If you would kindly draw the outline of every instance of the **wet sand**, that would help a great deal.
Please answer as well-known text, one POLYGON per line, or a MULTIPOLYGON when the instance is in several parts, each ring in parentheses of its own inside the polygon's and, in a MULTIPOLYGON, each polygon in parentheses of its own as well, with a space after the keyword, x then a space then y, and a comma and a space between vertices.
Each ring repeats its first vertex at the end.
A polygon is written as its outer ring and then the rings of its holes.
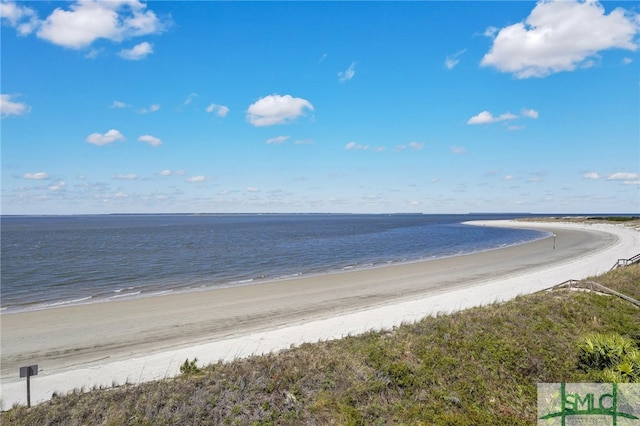
POLYGON ((552 237, 521 245, 462 256, 270 282, 259 284, 115 301, 1 315, 1 394, 3 410, 26 399, 23 380, 18 378, 19 366, 39 364, 40 374, 32 379, 32 401, 42 401, 51 397, 52 392, 66 392, 75 388, 150 380, 175 375, 184 359, 197 357, 203 363, 286 348, 292 345, 392 326, 439 312, 445 312, 505 299, 551 286, 571 278, 578 279, 606 271, 619 259, 636 255, 640 244, 639 233, 623 226, 500 222, 491 225, 524 227, 555 232, 555 245, 552 237))

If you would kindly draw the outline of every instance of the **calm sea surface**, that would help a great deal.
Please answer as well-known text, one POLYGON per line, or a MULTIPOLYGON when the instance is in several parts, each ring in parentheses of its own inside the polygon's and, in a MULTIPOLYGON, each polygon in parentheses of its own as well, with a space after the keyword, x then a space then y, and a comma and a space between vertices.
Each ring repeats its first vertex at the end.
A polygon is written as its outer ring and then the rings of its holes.
POLYGON ((245 215, 114 215, 33 217, 5 216, 1 218, 1 308, 3 313, 16 311, 124 298, 139 297, 206 287, 232 286, 303 275, 310 275, 456 255, 517 244, 541 238, 546 235, 535 231, 466 226, 463 221, 479 219, 504 219, 516 216, 493 215, 245 215))

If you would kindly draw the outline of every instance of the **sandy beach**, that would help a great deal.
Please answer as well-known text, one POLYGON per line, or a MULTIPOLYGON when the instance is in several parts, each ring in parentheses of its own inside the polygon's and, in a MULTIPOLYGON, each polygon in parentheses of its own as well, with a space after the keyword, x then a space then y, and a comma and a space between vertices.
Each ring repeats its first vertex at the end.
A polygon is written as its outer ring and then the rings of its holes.
POLYGON ((568 279, 580 279, 607 271, 618 259, 629 258, 640 252, 640 233, 624 226, 494 221, 473 224, 477 226, 509 226, 544 230, 556 235, 535 242, 475 254, 331 274, 296 278, 251 285, 91 304, 1 315, 1 392, 2 410, 16 403, 26 403, 25 382, 18 375, 20 366, 39 364, 39 375, 31 379, 32 404, 49 399, 54 392, 63 393, 78 388, 140 382, 176 375, 183 360, 197 358, 203 364, 277 350, 303 343, 335 338, 414 321, 427 316, 508 299, 555 285, 568 279))

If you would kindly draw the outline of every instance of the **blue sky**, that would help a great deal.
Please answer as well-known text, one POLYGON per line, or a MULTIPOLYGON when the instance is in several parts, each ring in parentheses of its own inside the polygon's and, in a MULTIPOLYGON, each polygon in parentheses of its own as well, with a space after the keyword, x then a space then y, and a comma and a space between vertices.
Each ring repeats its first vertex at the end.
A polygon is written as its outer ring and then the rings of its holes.
POLYGON ((474 211, 553 213, 635 213, 640 212, 639 7, 637 2, 520 1, 516 2, 156 2, 87 0, 74 2, 2 2, 1 103, 2 214, 164 213, 181 212, 395 212, 462 213, 474 211))

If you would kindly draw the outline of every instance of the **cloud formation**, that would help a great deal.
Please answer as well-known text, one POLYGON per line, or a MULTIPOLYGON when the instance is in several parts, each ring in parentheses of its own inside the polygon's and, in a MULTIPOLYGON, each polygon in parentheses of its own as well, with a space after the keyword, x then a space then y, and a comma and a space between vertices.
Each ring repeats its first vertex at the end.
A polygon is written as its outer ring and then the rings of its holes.
POLYGON ((152 104, 147 108, 143 108, 138 111, 141 114, 145 114, 155 112, 159 110, 160 109, 160 105, 158 104, 152 104))
POLYGON ((125 108, 129 106, 125 103, 120 101, 114 100, 110 106, 110 108, 125 108))
POLYGON ((0 18, 10 26, 15 28, 19 34, 24 36, 33 32, 40 22, 37 17, 35 10, 25 6, 19 6, 14 2, 8 2, 0 2, 0 18))
POLYGON ((61 181, 57 183, 49 186, 49 190, 54 192, 63 190, 65 187, 67 182, 61 181))
MULTIPOLYGON (((508 112, 495 116, 490 112, 486 110, 472 117, 467 120, 467 124, 471 125, 480 124, 490 124, 503 121, 507 121, 516 119, 522 117, 533 119, 537 119, 539 116, 538 110, 523 108, 521 111, 521 116, 516 115, 508 112)), ((522 128, 521 126, 511 126, 510 130, 518 130, 522 128)))
POLYGON ((130 60, 139 60, 143 59, 150 54, 153 53, 153 48, 151 44, 147 42, 143 42, 130 49, 124 49, 119 52, 119 56, 125 59, 130 60))
POLYGON ((13 101, 12 98, 15 96, 6 94, 2 94, 0 97, 0 116, 4 118, 13 115, 21 115, 25 114, 29 112, 31 108, 27 104, 13 101))
POLYGON ((424 143, 418 142, 409 142, 411 143, 399 145, 394 148, 393 151, 398 152, 403 151, 407 149, 417 151, 422 150, 424 147, 424 143))
POLYGON ((97 133, 93 133, 86 137, 87 142, 97 146, 100 146, 112 143, 118 141, 122 141, 126 139, 124 137, 118 130, 112 129, 103 134, 97 133))
POLYGON ((138 141, 146 143, 152 146, 153 147, 158 147, 162 145, 162 141, 158 138, 150 135, 143 135, 138 138, 138 141))
POLYGON ((618 172, 607 176, 607 180, 615 180, 628 181, 632 181, 640 179, 640 175, 637 173, 622 172, 618 172))
POLYGON ((134 173, 130 173, 128 174, 117 174, 113 176, 114 179, 123 180, 136 180, 138 179, 138 175, 134 173))
POLYGON ((466 49, 464 49, 446 57, 444 65, 449 70, 453 69, 454 67, 458 65, 459 61, 459 57, 466 52, 466 49))
POLYGON ((521 115, 524 117, 532 118, 533 119, 537 119, 539 116, 539 114, 537 110, 523 108, 521 111, 521 115))
MULTIPOLYGON (((40 19, 33 9, 18 5, 11 1, 1 3, 0 8, 2 19, 17 30, 19 34, 24 36, 35 32, 37 37, 63 47, 73 49, 80 49, 90 47, 98 38, 118 42, 136 37, 159 33, 165 30, 166 24, 161 21, 153 11, 145 9, 147 5, 137 0, 104 1, 98 0, 80 0, 70 5, 67 10, 59 6, 46 18, 40 19)), ((137 60, 149 54, 150 45, 141 43, 132 49, 131 55, 140 55, 137 60)))
POLYGON ((267 144, 280 144, 284 142, 289 139, 289 136, 280 136, 272 138, 271 138, 266 141, 267 144))
POLYGON ((587 67, 591 65, 589 59, 597 56, 598 52, 614 48, 636 51, 638 47, 634 40, 640 29, 640 20, 638 14, 618 8, 607 14, 601 4, 593 0, 581 2, 577 1, 557 0, 553 1, 539 1, 525 21, 505 27, 499 30, 491 27, 484 34, 494 37, 492 48, 482 59, 481 65, 494 67, 503 72, 511 73, 517 78, 543 77, 563 71, 572 71, 579 67, 587 67))
POLYGON ((371 150, 376 152, 380 152, 385 150, 385 148, 380 146, 376 147, 372 147, 369 145, 363 145, 358 143, 354 141, 351 141, 345 145, 345 150, 360 150, 367 151, 371 150))
POLYGON ((211 113, 215 113, 217 116, 222 117, 226 117, 228 114, 230 110, 227 106, 221 105, 217 105, 213 103, 206 108, 206 112, 211 113))
POLYGON ((283 124, 294 121, 308 110, 313 111, 314 107, 309 101, 302 98, 295 98, 290 95, 283 96, 276 94, 261 98, 250 106, 247 111, 247 120, 254 126, 258 127, 275 125, 276 124, 283 124))
MULTIPOLYGON (((608 175, 604 178, 608 181, 615 181, 620 182, 625 185, 640 185, 640 174, 632 172, 617 172, 608 175)), ((595 172, 587 172, 582 175, 583 179, 593 180, 597 180, 602 177, 599 173, 595 172)))
POLYGON ((518 117, 513 114, 508 112, 502 114, 498 116, 493 116, 490 112, 485 110, 474 116, 470 118, 466 123, 471 125, 476 124, 488 124, 508 120, 512 120, 518 117))
POLYGON ((348 69, 344 71, 342 71, 338 73, 338 77, 340 82, 345 82, 351 80, 355 75, 355 62, 352 62, 348 69))
POLYGON ((35 180, 41 180, 48 179, 49 177, 48 173, 44 172, 38 172, 34 173, 25 173, 23 176, 24 179, 35 180))

